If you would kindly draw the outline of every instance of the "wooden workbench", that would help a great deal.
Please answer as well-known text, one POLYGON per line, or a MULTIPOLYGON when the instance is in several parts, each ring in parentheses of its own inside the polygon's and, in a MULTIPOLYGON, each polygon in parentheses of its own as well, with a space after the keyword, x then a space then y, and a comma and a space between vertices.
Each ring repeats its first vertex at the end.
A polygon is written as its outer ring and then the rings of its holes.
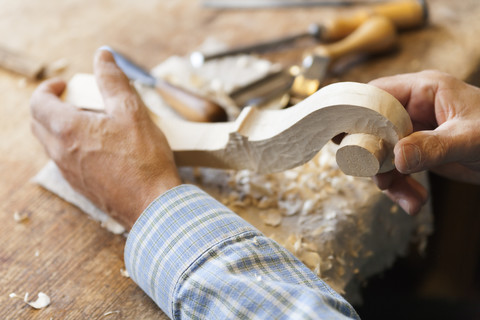
MULTIPOLYGON (((0 70, 0 248, 0 319, 156 319, 165 317, 152 301, 129 279, 122 276, 124 238, 109 233, 77 209, 28 181, 43 167, 47 160, 42 148, 30 132, 29 98, 38 82, 25 82, 21 76, 0 70), (18 300, 8 298, 11 292, 21 295, 28 291, 33 299, 40 290, 52 298, 51 306, 42 310, 34 310, 18 300), (15 211, 30 214, 27 222, 18 223, 12 218, 15 211)), ((77 72, 91 72, 93 52, 101 45, 108 44, 128 53, 147 67, 152 67, 172 54, 185 55, 202 43, 205 38, 212 37, 232 45, 276 37, 305 30, 310 22, 321 22, 323 17, 341 12, 338 8, 302 8, 251 11, 232 11, 205 9, 196 1, 164 1, 154 0, 138 1, 50 0, 38 1, 19 0, 0 2, 0 45, 29 54, 32 58, 49 63, 65 57, 69 66, 62 76, 66 78, 77 72)), ((347 73, 336 76, 340 80, 367 81, 380 76, 431 68, 447 71, 464 80, 475 74, 480 57, 480 43, 478 39, 480 8, 477 0, 452 1, 446 0, 430 0, 431 25, 425 29, 401 33, 399 51, 351 67, 347 73)), ((299 62, 290 56, 283 63, 299 62)))

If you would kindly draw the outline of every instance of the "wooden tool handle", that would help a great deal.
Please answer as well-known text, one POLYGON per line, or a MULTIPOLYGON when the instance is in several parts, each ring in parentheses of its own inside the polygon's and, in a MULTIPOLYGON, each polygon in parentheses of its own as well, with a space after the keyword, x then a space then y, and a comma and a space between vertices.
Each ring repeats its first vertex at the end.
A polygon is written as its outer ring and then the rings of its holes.
POLYGON ((362 25, 347 37, 333 44, 323 45, 317 46, 314 50, 314 54, 321 56, 328 56, 332 61, 344 56, 351 54, 365 54, 378 53, 392 48, 396 41, 396 30, 394 25, 389 19, 382 16, 373 16, 362 24, 362 25))
POLYGON ((158 80, 156 86, 157 90, 167 104, 180 114, 186 120, 198 122, 212 122, 227 121, 227 116, 225 110, 220 106, 214 102, 198 95, 175 86, 165 81, 158 80))
POLYGON ((377 5, 365 8, 357 11, 353 14, 348 16, 338 17, 326 21, 323 25, 322 38, 326 41, 334 41, 345 37, 354 31, 358 27, 371 17, 375 15, 381 15, 391 20, 397 29, 405 29, 419 27, 425 24, 427 17, 427 9, 425 1, 415 0, 403 0, 377 5))
POLYGON ((44 65, 23 55, 13 52, 3 47, 0 47, 0 67, 14 72, 22 75, 28 78, 33 79, 39 79, 44 71, 44 65))

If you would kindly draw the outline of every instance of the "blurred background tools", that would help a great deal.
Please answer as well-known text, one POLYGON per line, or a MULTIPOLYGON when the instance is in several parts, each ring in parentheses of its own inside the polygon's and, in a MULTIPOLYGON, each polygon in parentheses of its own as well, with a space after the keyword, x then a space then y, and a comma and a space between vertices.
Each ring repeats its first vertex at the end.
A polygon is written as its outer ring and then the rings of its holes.
MULTIPOLYGON (((195 68, 201 68, 208 61, 214 61, 220 58, 268 51, 284 46, 294 45, 298 41, 304 39, 313 39, 317 42, 330 42, 318 45, 304 53, 304 61, 298 61, 299 66, 294 65, 283 70, 267 74, 259 79, 236 88, 232 91, 226 92, 236 108, 240 109, 246 106, 271 107, 272 100, 279 109, 315 93, 323 84, 333 66, 337 67, 344 58, 353 57, 353 61, 357 62, 365 57, 390 51, 396 45, 396 30, 424 26, 428 15, 425 1, 409 0, 401 0, 367 6, 351 10, 351 14, 332 18, 321 25, 315 24, 310 26, 307 31, 266 42, 236 48, 207 55, 197 51, 190 55, 190 64, 195 68)), ((181 88, 152 75, 110 48, 120 66, 129 78, 155 88, 165 102, 184 118, 191 121, 210 122, 223 121, 227 119, 226 105, 218 99, 212 100, 210 93, 198 94, 188 89, 188 83, 181 88)), ((233 115, 229 112, 229 118, 233 115)))
POLYGON ((207 61, 229 56, 240 54, 259 53, 277 49, 283 46, 291 45, 303 39, 313 38, 319 40, 321 35, 321 27, 316 24, 311 24, 306 32, 295 34, 265 42, 257 43, 235 48, 220 52, 211 54, 205 54, 199 51, 193 52, 190 56, 190 61, 193 67, 200 67, 207 61))
POLYGON ((333 63, 342 58, 353 55, 360 56, 383 53, 388 51, 395 47, 397 36, 395 27, 390 20, 382 16, 373 16, 366 21, 358 28, 349 35, 341 40, 334 43, 319 45, 312 49, 308 55, 304 58, 302 66, 292 66, 289 70, 285 70, 271 74, 264 78, 236 90, 230 94, 231 98, 236 102, 237 106, 253 105, 258 106, 263 104, 269 100, 282 95, 288 92, 292 95, 293 99, 302 99, 316 92, 320 87, 333 63))
POLYGON ((129 79, 137 81, 146 86, 154 87, 166 103, 185 119, 190 121, 201 122, 215 122, 227 120, 227 114, 221 106, 207 98, 173 85, 166 81, 154 77, 147 71, 142 68, 120 53, 109 47, 103 47, 103 49, 110 51, 113 55, 117 64, 127 76, 129 79))
POLYGON ((375 5, 367 6, 361 9, 355 10, 350 14, 329 19, 323 22, 322 38, 326 41, 332 41, 340 39, 344 37, 352 32, 363 23, 371 17, 379 15, 388 18, 398 30, 403 30, 422 27, 427 23, 428 17, 428 8, 426 0, 397 0, 375 5))
POLYGON ((330 66, 336 61, 350 55, 355 55, 359 56, 377 54, 389 51, 395 46, 397 38, 396 30, 394 25, 391 20, 383 16, 372 16, 353 32, 348 36, 334 43, 316 46, 311 53, 303 59, 301 72, 296 76, 292 86, 292 90, 295 95, 303 98, 308 96, 318 90, 328 71, 330 66))
POLYGON ((191 62, 194 67, 199 67, 206 61, 232 55, 264 52, 268 50, 273 50, 281 46, 290 45, 301 39, 310 38, 320 41, 329 42, 341 39, 348 35, 373 16, 383 16, 391 20, 395 27, 399 30, 414 28, 423 26, 426 22, 428 17, 428 8, 425 0, 401 0, 367 6, 354 10, 350 15, 334 17, 325 21, 321 24, 312 24, 306 32, 287 36, 283 38, 258 43, 235 48, 213 54, 204 54, 200 52, 195 52, 190 55, 191 62))

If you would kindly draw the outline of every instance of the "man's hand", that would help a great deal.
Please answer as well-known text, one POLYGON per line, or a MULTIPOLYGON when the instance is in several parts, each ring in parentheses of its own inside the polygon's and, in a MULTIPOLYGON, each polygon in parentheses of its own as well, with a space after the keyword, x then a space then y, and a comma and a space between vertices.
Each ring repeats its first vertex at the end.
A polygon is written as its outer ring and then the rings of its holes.
POLYGON ((48 154, 57 164, 66 180, 78 191, 87 197, 99 207, 130 229, 143 210, 158 196, 169 189, 181 183, 174 161, 172 152, 163 134, 151 120, 143 103, 121 70, 117 67, 111 54, 107 51, 100 51, 96 53, 94 69, 97 82, 105 104, 105 113, 86 111, 61 101, 59 97, 65 89, 65 83, 59 80, 46 81, 37 88, 32 97, 31 110, 33 116, 32 129, 34 133, 44 146, 48 154))
POLYGON ((414 129, 414 133, 400 140, 394 148, 396 171, 378 175, 374 179, 379 187, 383 190, 408 213, 413 214, 418 212, 427 199, 427 192, 420 184, 412 179, 408 174, 428 169, 434 172, 456 180, 479 184, 480 180, 480 89, 469 85, 449 75, 435 71, 426 71, 419 73, 401 75, 374 80, 370 83, 389 92, 394 96, 404 105, 412 120, 414 129))

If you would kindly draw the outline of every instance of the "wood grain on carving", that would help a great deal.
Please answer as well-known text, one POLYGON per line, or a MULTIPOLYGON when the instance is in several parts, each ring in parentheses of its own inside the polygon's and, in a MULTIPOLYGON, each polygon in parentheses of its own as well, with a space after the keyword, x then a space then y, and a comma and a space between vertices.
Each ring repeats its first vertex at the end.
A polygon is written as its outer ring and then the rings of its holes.
MULTIPOLYGON (((394 97, 382 90, 369 85, 350 82, 328 85, 291 108, 280 110, 261 110, 254 108, 245 108, 235 122, 217 123, 196 123, 174 119, 165 119, 154 115, 153 119, 164 132, 174 153, 178 166, 201 166, 228 169, 247 169, 263 173, 278 172, 298 166, 307 162, 333 137, 344 132, 348 134, 344 139, 336 156, 339 167, 347 174, 357 176, 370 176, 393 169, 393 147, 397 141, 412 132, 412 125, 407 112, 394 97)), ((86 107, 84 97, 88 96, 98 105, 98 93, 93 91, 79 95, 76 91, 84 91, 85 85, 86 75, 71 78, 65 98, 70 102, 78 105, 74 97, 83 96, 82 107, 86 107)), ((95 81, 92 76, 89 81, 95 81)))

